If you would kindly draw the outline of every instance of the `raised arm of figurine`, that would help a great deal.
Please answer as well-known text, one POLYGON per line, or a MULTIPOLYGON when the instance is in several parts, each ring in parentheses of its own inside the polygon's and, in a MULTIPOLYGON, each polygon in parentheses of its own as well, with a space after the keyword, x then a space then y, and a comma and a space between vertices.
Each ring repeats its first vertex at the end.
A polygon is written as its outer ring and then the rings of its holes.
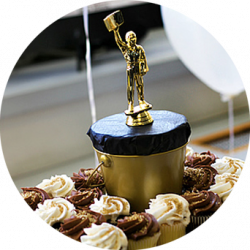
POLYGON ((124 54, 128 47, 127 45, 122 39, 119 32, 119 27, 118 27, 112 31, 114 31, 114 34, 115 40, 119 48, 122 52, 124 54))

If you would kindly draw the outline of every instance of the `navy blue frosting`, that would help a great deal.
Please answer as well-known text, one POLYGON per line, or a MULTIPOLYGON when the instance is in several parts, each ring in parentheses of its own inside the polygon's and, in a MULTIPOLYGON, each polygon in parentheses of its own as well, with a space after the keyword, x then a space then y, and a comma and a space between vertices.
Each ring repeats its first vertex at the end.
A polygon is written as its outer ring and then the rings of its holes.
POLYGON ((102 152, 114 155, 147 155, 165 152, 181 147, 187 143, 191 132, 190 126, 185 116, 183 115, 168 111, 149 111, 154 121, 152 124, 138 127, 130 127, 126 125, 126 116, 124 113, 112 115, 113 116, 106 117, 94 123, 90 128, 87 133, 91 140, 94 148, 102 152))

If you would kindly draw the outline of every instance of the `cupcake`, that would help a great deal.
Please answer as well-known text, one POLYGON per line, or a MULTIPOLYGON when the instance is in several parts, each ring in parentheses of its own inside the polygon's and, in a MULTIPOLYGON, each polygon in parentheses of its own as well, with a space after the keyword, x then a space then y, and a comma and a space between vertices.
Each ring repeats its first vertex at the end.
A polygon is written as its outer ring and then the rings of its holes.
POLYGON ((122 219, 119 219, 117 225, 126 235, 128 239, 128 249, 130 250, 143 249, 153 247, 155 247, 159 238, 160 234, 160 227, 157 221, 153 215, 146 213, 135 213, 135 212, 130 216, 126 216, 122 219))
POLYGON ((71 177, 72 180, 75 184, 75 188, 78 190, 82 188, 86 188, 95 187, 103 188, 104 186, 104 182, 103 177, 100 171, 97 170, 93 175, 94 169, 90 168, 88 169, 80 169, 78 173, 73 173, 73 177, 71 177))
POLYGON ((90 210, 103 214, 107 220, 108 221, 109 219, 111 223, 115 223, 118 216, 123 215, 129 215, 130 211, 130 206, 129 202, 125 199, 121 197, 102 195, 99 201, 96 197, 94 200, 94 203, 89 206, 90 210))
POLYGON ((160 230, 161 234, 158 242, 158 246, 172 241, 181 237, 185 235, 186 226, 190 223, 190 217, 189 204, 186 199, 185 199, 179 195, 175 194, 160 194, 162 195, 157 195, 155 199, 151 199, 149 205, 149 209, 144 210, 148 213, 152 214, 157 220, 160 226, 160 230))
POLYGON ((200 153, 189 151, 187 155, 186 153, 186 157, 185 164, 183 165, 190 167, 194 167, 196 165, 209 165, 213 164, 218 157, 214 154, 209 151, 200 153))
POLYGON ((47 192, 43 190, 36 187, 31 187, 29 188, 20 188, 24 191, 21 194, 21 195, 29 206, 34 210, 36 210, 38 206, 39 203, 43 204, 43 203, 46 199, 50 199, 50 197, 47 193, 47 192))
POLYGON ((90 205, 94 203, 94 198, 96 198, 99 200, 102 195, 102 191, 98 188, 89 189, 85 188, 82 188, 77 191, 75 190, 72 191, 70 196, 66 198, 69 201, 77 208, 80 209, 88 209, 90 205))
POLYGON ((189 205, 189 209, 191 213, 190 219, 190 223, 187 227, 187 233, 193 230, 199 226, 203 223, 209 218, 210 218, 213 213, 218 210, 218 209, 221 205, 221 200, 219 196, 215 193, 211 191, 208 191, 204 190, 202 191, 191 192, 187 192, 181 197, 183 197, 188 201, 189 205))
POLYGON ((98 213, 88 210, 80 211, 82 210, 76 210, 76 215, 74 215, 69 218, 64 220, 64 222, 60 224, 59 232, 75 240, 80 241, 80 237, 85 234, 84 228, 90 228, 93 223, 99 225, 100 225, 104 222, 106 222, 106 220, 104 216, 98 213))
POLYGON ((184 168, 183 181, 183 194, 186 190, 187 191, 206 190, 210 188, 210 186, 214 184, 215 182, 215 177, 217 173, 215 169, 210 166, 206 165, 198 165, 194 167, 196 168, 186 167, 184 168))
POLYGON ((88 227, 89 221, 87 217, 83 218, 79 218, 75 216, 71 216, 70 218, 64 220, 64 223, 60 225, 59 232, 75 240, 80 241, 80 237, 84 234, 84 228, 88 227))
POLYGON ((92 224, 91 228, 86 228, 85 231, 86 235, 81 236, 80 238, 81 242, 91 246, 108 249, 121 250, 126 250, 128 245, 128 241, 126 236, 123 231, 119 228, 113 225, 107 223, 103 223, 100 225, 92 224))
POLYGON ((243 167, 245 163, 245 162, 239 159, 230 157, 229 156, 225 156, 221 159, 216 159, 215 163, 211 165, 212 167, 216 169, 219 174, 228 173, 238 175, 240 175, 242 171, 243 167))
POLYGON ((228 173, 224 173, 221 175, 217 175, 215 178, 215 184, 210 187, 209 191, 211 191, 218 194, 222 201, 223 202, 225 201, 231 192, 234 186, 238 180, 239 179, 239 175, 232 174, 228 173))
POLYGON ((43 204, 38 204, 38 208, 34 212, 39 216, 48 224, 52 226, 54 226, 54 224, 63 222, 65 219, 69 218, 73 215, 75 215, 75 213, 74 209, 75 209, 74 205, 65 199, 60 197, 58 198, 49 199, 45 200, 43 204))
POLYGON ((53 176, 49 179, 44 179, 41 183, 36 186, 37 187, 44 190, 53 198, 60 197, 65 198, 65 197, 70 195, 71 191, 75 189, 74 183, 71 179, 71 178, 66 175, 56 175, 54 176, 53 176))

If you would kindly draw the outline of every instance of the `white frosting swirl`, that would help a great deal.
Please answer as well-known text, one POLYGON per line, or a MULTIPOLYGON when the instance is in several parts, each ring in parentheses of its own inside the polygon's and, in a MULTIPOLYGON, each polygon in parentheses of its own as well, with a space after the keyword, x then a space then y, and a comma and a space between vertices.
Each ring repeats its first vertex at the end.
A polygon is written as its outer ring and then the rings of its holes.
POLYGON ((87 235, 82 235, 80 239, 82 243, 85 243, 91 246, 107 249, 121 250, 125 250, 127 249, 128 241, 126 236, 124 232, 119 228, 110 224, 106 223, 102 223, 101 225, 91 224, 93 225, 89 228, 85 228, 84 230, 86 234, 87 235))
POLYGON ((36 186, 46 191, 48 194, 54 198, 57 197, 65 197, 70 195, 72 190, 76 189, 74 183, 71 178, 64 174, 65 175, 57 175, 53 176, 49 179, 44 179, 41 183, 36 186))
POLYGON ((186 159, 188 155, 189 156, 192 156, 194 154, 194 150, 189 146, 186 146, 186 159))
POLYGON ((107 220, 110 219, 111 219, 111 223, 115 222, 116 218, 120 215, 129 215, 130 210, 130 206, 129 202, 125 199, 120 197, 104 195, 102 195, 99 201, 96 197, 94 200, 94 204, 92 204, 90 205, 90 209, 96 212, 103 214, 107 220))
POLYGON ((215 176, 215 184, 211 186, 209 191, 211 191, 218 194, 222 201, 225 201, 231 192, 236 182, 238 181, 239 175, 232 174, 228 173, 224 173, 224 174, 215 176))
POLYGON ((228 173, 234 174, 236 175, 240 175, 243 168, 245 162, 241 160, 236 158, 232 158, 228 156, 225 156, 221 159, 216 159, 216 162, 211 165, 211 166, 217 170, 219 174, 228 173))
POLYGON ((175 221, 176 222, 180 222, 183 223, 184 227, 188 225, 190 221, 190 216, 189 205, 188 201, 179 195, 175 194, 161 194, 163 195, 158 195, 157 194, 156 199, 151 199, 149 205, 149 209, 144 210, 148 213, 152 214, 157 220, 160 225, 163 224, 173 225, 175 221))
POLYGON ((45 200, 43 204, 38 204, 38 208, 34 212, 39 215, 45 222, 52 226, 54 224, 58 222, 62 222, 66 219, 75 214, 74 210, 75 208, 73 204, 62 198, 56 198, 52 199, 49 199, 45 200))

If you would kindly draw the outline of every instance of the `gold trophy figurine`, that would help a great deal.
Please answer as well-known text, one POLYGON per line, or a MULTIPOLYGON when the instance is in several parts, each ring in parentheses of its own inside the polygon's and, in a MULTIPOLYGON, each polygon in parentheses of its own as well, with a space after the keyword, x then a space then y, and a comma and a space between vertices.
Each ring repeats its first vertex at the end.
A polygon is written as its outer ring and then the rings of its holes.
POLYGON ((152 105, 146 102, 144 98, 144 88, 143 77, 149 70, 147 63, 145 52, 142 46, 136 44, 137 40, 136 34, 132 31, 127 32, 125 38, 126 42, 123 41, 119 33, 119 28, 124 22, 123 17, 121 11, 118 10, 107 16, 104 20, 104 22, 109 32, 112 31, 114 32, 115 40, 123 55, 127 64, 127 70, 126 68, 127 78, 127 91, 128 109, 124 111, 127 116, 126 124, 129 126, 138 126, 150 124, 154 121, 152 118, 148 111, 148 110, 152 109, 152 105), (134 108, 134 85, 136 84, 139 105, 134 108))

